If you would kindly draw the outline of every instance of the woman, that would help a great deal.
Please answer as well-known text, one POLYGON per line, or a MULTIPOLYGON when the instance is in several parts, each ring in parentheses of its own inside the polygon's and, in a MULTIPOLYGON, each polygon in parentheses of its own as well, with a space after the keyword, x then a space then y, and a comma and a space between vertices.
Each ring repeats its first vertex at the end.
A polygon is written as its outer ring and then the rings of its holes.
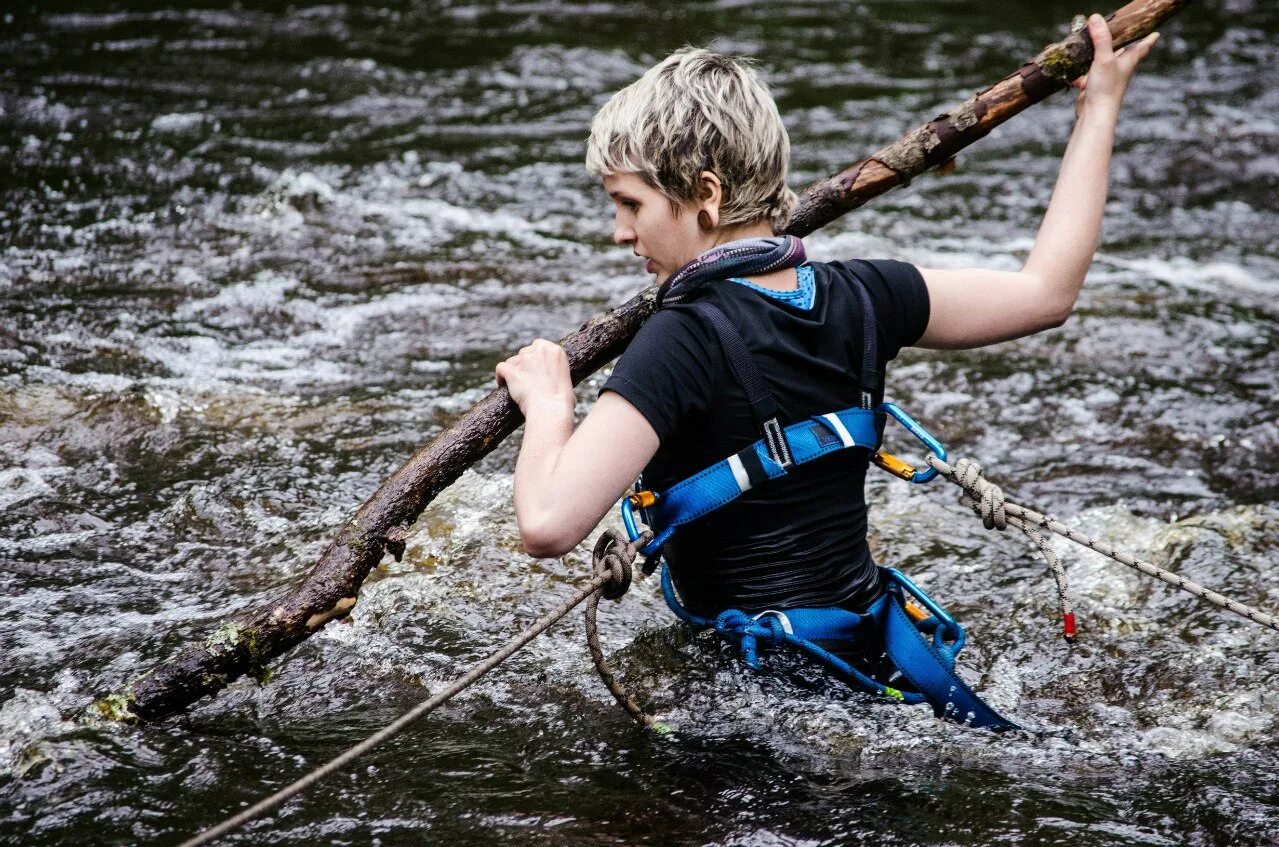
MULTIPOLYGON (((782 425, 856 405, 863 386, 880 402, 882 385, 860 385, 859 374, 882 370, 901 347, 974 348, 1060 326, 1071 313, 1098 242, 1113 138, 1121 101, 1136 66, 1152 48, 1158 34, 1115 54, 1104 19, 1094 14, 1087 23, 1096 54, 1088 76, 1080 80, 1075 124, 1045 218, 1022 271, 920 269, 902 262, 782 263, 780 269, 703 285, 690 299, 713 304, 740 332, 779 409, 782 425), (863 362, 863 317, 874 314, 876 362, 863 362)), ((527 421, 515 473, 514 498, 521 539, 531 556, 561 556, 585 538, 642 471, 648 488, 661 490, 760 439, 760 429, 712 327, 697 312, 663 308, 643 327, 616 365, 590 415, 574 430, 574 399, 566 356, 556 344, 540 339, 496 368, 527 421)), ((796 200, 785 184, 789 144, 773 99, 748 66, 722 56, 689 48, 666 59, 608 101, 593 122, 586 163, 615 203, 614 240, 641 257, 662 285, 712 247, 771 236, 783 228, 796 200)), ((854 448, 803 465, 680 530, 664 551, 685 604, 696 613, 837 606, 860 612, 882 592, 867 545, 863 484, 869 452, 854 448)))

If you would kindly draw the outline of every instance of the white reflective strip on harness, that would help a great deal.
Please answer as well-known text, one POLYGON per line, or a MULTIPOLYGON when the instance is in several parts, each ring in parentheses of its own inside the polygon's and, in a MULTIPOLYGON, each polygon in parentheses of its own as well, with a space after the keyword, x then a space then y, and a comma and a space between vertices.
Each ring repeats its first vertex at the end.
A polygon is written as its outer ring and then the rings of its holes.
POLYGON ((782 612, 774 610, 766 610, 752 617, 757 621, 762 617, 766 615, 774 615, 780 620, 783 630, 787 634, 795 634, 792 625, 787 616, 782 612))
POLYGON ((828 422, 829 422, 840 438, 844 447, 851 447, 857 445, 843 423, 835 413, 821 415, 828 422))
POLYGON ((752 485, 748 474, 739 456, 733 455, 727 459, 728 464, 739 487, 740 492, 745 492, 751 489, 752 485))

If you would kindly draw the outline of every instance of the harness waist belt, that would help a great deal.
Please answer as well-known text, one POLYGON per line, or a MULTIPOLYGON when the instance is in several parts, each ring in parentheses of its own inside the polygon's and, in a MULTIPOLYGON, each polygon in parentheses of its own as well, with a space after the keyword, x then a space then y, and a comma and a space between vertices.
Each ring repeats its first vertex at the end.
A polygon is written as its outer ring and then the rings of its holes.
MULTIPOLYGON (((788 470, 773 458, 778 448, 761 439, 737 453, 674 485, 661 494, 649 524, 660 530, 655 538, 639 552, 649 557, 658 552, 680 526, 695 520, 731 502, 750 489, 768 480, 785 476, 788 470)), ((883 411, 857 407, 812 417, 778 430, 782 442, 782 455, 789 455, 792 465, 800 465, 840 450, 859 447, 873 451, 878 448, 883 411)))
POLYGON ((700 628, 713 628, 722 636, 738 643, 747 666, 757 669, 759 648, 789 646, 799 649, 864 690, 909 704, 929 703, 937 717, 968 725, 998 731, 1020 728, 983 701, 954 670, 956 657, 967 640, 963 629, 898 570, 881 568, 888 588, 863 615, 839 608, 802 608, 779 611, 770 610, 754 615, 735 609, 724 610, 713 619, 699 617, 682 606, 676 594, 668 567, 662 568, 662 591, 668 605, 682 621, 700 628), (817 643, 822 642, 867 643, 881 650, 913 690, 902 690, 862 671, 817 643), (932 616, 913 622, 904 608, 907 596, 937 611, 932 616))

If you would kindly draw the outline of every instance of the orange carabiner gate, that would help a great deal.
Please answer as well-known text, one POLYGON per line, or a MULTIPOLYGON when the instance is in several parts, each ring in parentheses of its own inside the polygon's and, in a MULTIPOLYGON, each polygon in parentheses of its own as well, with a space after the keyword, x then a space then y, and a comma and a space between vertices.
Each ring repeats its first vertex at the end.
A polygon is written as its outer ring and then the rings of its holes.
MULTIPOLYGON (((933 467, 920 470, 894 455, 882 451, 878 451, 872 455, 872 461, 882 469, 904 480, 919 484, 926 483, 939 474, 933 467)), ((940 459, 944 461, 947 456, 944 446, 910 416, 892 403, 882 403, 880 408, 897 421, 940 459)))

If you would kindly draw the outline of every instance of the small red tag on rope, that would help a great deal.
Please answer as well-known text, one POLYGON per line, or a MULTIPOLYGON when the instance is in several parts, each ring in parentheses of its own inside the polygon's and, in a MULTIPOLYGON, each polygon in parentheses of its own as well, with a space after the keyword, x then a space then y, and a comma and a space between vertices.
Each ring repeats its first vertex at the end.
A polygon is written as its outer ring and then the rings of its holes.
POLYGON ((1063 615, 1063 623, 1064 637, 1069 641, 1074 641, 1077 633, 1076 627, 1075 614, 1073 612, 1063 615))

